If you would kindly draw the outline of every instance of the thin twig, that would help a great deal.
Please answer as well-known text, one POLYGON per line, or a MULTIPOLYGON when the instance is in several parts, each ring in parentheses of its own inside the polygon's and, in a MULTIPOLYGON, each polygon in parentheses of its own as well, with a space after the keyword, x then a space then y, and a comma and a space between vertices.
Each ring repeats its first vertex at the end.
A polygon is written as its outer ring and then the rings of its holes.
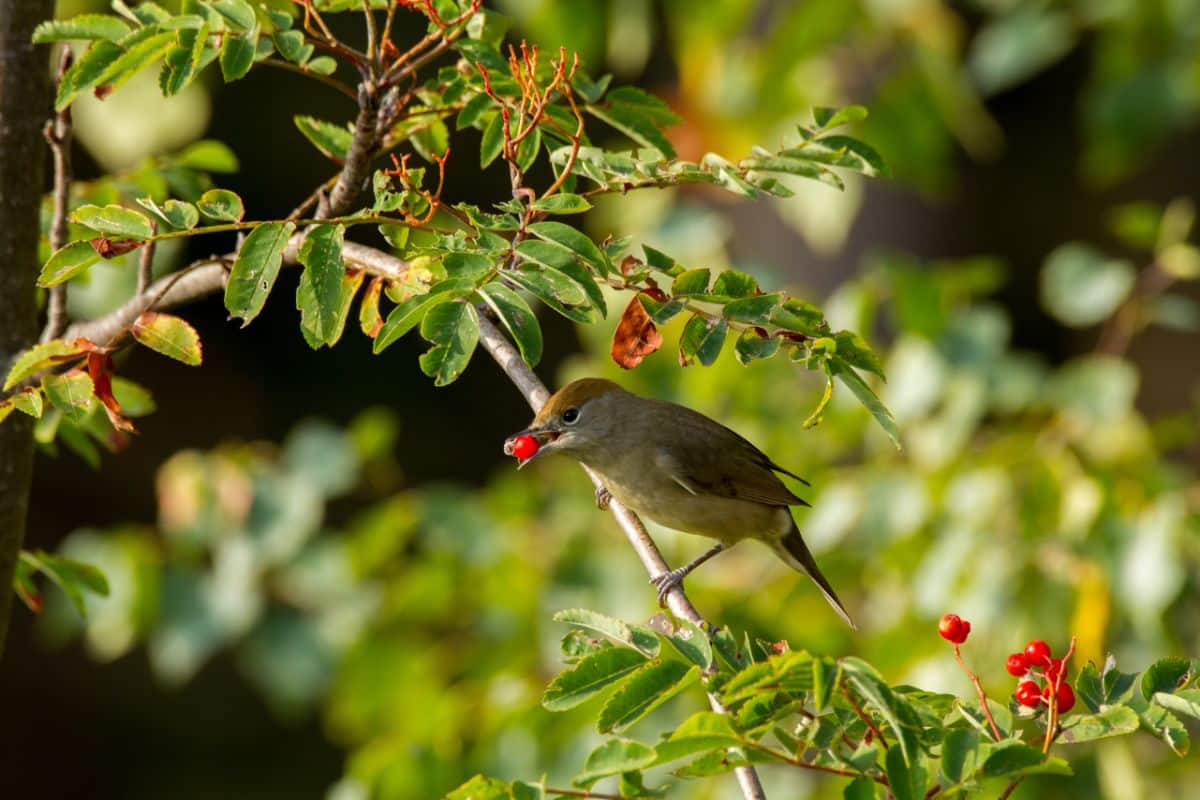
POLYGON ((139 296, 144 296, 149 288, 152 278, 152 272, 156 243, 150 240, 142 249, 140 254, 138 276, 136 294, 139 296))
MULTIPOLYGON (((67 220, 73 176, 71 153, 72 137, 72 119, 70 106, 57 113, 46 126, 45 135, 52 152, 54 168, 53 195, 53 211, 49 234, 51 250, 55 252, 66 245, 69 233, 67 220)), ((68 324, 67 307, 67 282, 62 282, 50 288, 47 306, 47 321, 41 337, 42 342, 57 338, 68 324)), ((61 83, 74 58, 70 47, 63 46, 57 74, 57 82, 61 83)))
POLYGON ((866 713, 854 697, 848 687, 843 686, 843 692, 856 714, 864 723, 868 728, 873 736, 877 739, 885 750, 889 748, 889 745, 881 730, 866 713))
POLYGON ((961 655, 959 645, 954 643, 954 655, 960 666, 974 685, 980 701, 983 713, 990 725, 993 736, 996 742, 1000 742, 1003 738, 990 710, 987 696, 978 676, 968 667, 961 655))
POLYGON ((998 797, 998 800, 1007 800, 1013 793, 1022 781, 1024 776, 1021 776, 1012 781, 998 797))
POLYGON ((1064 679, 1069 666, 1069 661, 1075 651, 1076 643, 1076 637, 1072 636, 1068 648, 1061 661, 1061 665, 1050 685, 1049 709, 1046 732, 1043 744, 1043 753, 1048 754, 1050 747, 1058 733, 1058 693, 1064 679))
POLYGON ((335 89, 355 101, 358 99, 352 88, 332 77, 284 60, 271 58, 258 62, 262 65, 274 67, 308 77, 335 89))

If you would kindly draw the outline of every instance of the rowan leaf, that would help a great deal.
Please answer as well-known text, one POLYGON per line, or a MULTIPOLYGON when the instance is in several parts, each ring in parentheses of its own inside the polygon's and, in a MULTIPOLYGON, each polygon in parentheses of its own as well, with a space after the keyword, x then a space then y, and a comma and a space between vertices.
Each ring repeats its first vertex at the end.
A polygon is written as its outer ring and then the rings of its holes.
POLYGON ((202 363, 202 348, 198 334, 191 325, 179 317, 159 312, 148 311, 142 313, 130 328, 130 332, 138 342, 155 351, 188 365, 197 366, 202 363))
POLYGON ((243 327, 255 318, 261 311, 277 277, 282 263, 282 256, 295 227, 293 222, 266 223, 253 229, 244 241, 229 275, 224 298, 226 307, 232 315, 243 319, 243 327))

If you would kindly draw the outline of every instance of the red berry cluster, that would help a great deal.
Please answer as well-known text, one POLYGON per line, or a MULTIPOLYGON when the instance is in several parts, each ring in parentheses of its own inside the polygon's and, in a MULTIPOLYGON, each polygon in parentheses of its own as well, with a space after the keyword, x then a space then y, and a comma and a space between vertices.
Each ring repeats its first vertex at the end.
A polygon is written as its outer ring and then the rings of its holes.
POLYGON ((941 619, 938 626, 938 633, 945 639, 956 645, 964 643, 969 635, 971 628, 970 622, 962 619, 957 614, 947 613, 941 619))
POLYGON ((1029 642, 1024 651, 1010 655, 1006 662, 1006 670, 1015 677, 1033 676, 1019 683, 1015 692, 1015 698, 1020 705, 1031 708, 1044 704, 1048 705, 1057 683, 1057 711, 1062 714, 1068 711, 1075 705, 1075 697, 1072 687, 1067 682, 1062 659, 1053 658, 1050 647, 1042 639, 1029 642), (1038 682, 1044 680, 1044 686, 1038 682))

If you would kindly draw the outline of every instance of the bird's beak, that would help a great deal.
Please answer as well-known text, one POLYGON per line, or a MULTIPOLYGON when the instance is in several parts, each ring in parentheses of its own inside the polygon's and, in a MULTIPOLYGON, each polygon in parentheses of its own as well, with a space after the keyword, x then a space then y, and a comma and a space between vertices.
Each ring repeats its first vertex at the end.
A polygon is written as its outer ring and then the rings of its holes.
POLYGON ((512 455, 514 441, 522 436, 530 436, 537 440, 539 448, 534 455, 526 459, 519 460, 518 469, 522 468, 543 455, 554 450, 554 444, 562 432, 552 428, 532 427, 511 435, 505 440, 504 451, 506 455, 512 455))

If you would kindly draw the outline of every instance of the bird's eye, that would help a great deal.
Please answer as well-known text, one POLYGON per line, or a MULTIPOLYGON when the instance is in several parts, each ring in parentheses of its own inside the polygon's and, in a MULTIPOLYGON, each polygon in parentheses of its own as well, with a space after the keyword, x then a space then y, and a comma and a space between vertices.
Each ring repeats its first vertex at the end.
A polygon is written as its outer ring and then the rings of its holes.
POLYGON ((573 424, 579 420, 579 410, 575 408, 567 408, 562 415, 562 419, 565 424, 573 424))

